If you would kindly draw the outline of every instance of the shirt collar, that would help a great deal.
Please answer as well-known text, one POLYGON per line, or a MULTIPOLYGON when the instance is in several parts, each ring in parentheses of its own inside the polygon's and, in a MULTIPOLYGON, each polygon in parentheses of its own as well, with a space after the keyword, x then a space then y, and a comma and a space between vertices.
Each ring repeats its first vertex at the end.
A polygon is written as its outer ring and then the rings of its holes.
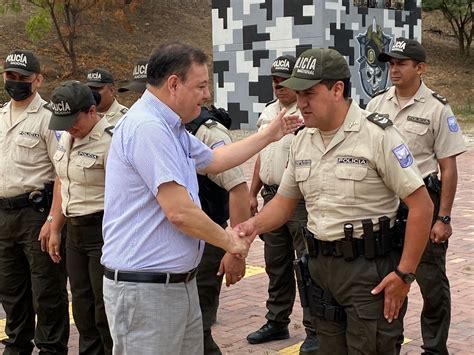
POLYGON ((75 145, 78 145, 83 144, 87 142, 92 139, 95 140, 99 140, 105 132, 105 128, 111 126, 109 122, 107 121, 105 117, 103 117, 98 121, 87 135, 82 138, 78 139, 75 140, 75 145))
POLYGON ((355 101, 351 99, 351 103, 350 105, 343 123, 344 127, 344 131, 359 131, 361 126, 361 121, 363 117, 363 112, 355 102, 355 101))
POLYGON ((172 128, 176 128, 183 124, 179 116, 170 108, 157 97, 153 94, 147 89, 143 94, 141 98, 148 106, 162 117, 168 125, 172 128))
MULTIPOLYGON (((29 113, 33 113, 38 112, 43 105, 44 103, 40 95, 36 91, 34 99, 30 102, 24 111, 25 112, 29 113)), ((1 110, 2 113, 8 112, 10 108, 12 100, 10 100, 1 110)))

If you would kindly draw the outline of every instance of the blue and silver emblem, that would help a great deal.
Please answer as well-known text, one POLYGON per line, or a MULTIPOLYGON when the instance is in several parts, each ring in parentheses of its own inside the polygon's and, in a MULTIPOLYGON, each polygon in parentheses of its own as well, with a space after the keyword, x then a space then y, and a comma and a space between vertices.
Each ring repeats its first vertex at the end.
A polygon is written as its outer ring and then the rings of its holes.
POLYGON ((399 162, 402 168, 406 168, 413 164, 413 158, 408 148, 405 144, 402 144, 392 149, 392 151, 399 162))

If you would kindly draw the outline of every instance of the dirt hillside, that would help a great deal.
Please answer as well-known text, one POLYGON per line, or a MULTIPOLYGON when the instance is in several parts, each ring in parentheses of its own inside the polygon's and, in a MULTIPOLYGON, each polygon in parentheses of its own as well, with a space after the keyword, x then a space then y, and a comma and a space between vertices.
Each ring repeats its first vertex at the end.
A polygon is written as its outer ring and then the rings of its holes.
MULTIPOLYGON (((146 57, 156 45, 164 41, 179 39, 193 44, 203 49, 212 56, 211 0, 199 0, 163 1, 143 0, 135 12, 128 15, 131 30, 124 30, 125 26, 113 16, 112 12, 104 9, 92 16, 82 18, 81 27, 76 42, 79 64, 83 70, 98 66, 109 68, 118 80, 129 78, 135 60, 146 57)), ((474 77, 474 52, 469 60, 460 59, 457 53, 457 43, 448 24, 440 12, 423 13, 423 43, 428 52, 429 68, 425 79, 428 85, 448 98, 454 108, 462 112, 466 111, 466 105, 473 105, 474 88, 472 84, 474 77)), ((0 15, 0 58, 4 58, 7 53, 15 48, 29 48, 40 54, 45 78, 45 84, 41 91, 46 99, 54 86, 66 79, 71 79, 68 57, 64 54, 54 32, 35 44, 30 41, 25 32, 25 22, 32 12, 31 8, 26 7, 23 13, 0 15)), ((129 105, 135 98, 133 94, 121 95, 121 101, 129 105)), ((6 100, 4 89, 0 87, 0 100, 6 100)), ((84 80, 83 72, 76 80, 84 80)))

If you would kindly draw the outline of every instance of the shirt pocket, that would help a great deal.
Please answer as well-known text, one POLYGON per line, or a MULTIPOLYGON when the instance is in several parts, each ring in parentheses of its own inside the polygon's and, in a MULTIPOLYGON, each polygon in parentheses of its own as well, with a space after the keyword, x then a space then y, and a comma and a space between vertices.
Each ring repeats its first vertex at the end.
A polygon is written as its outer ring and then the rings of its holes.
POLYGON ((105 172, 102 165, 101 167, 99 158, 97 159, 92 158, 88 157, 80 156, 75 159, 73 164, 75 171, 71 177, 72 178, 76 178, 78 182, 83 183, 90 185, 99 185, 101 181, 104 181, 105 172))
POLYGON ((311 194, 311 188, 310 184, 311 166, 304 166, 302 167, 296 167, 295 170, 295 180, 299 187, 301 192, 305 198, 311 194))
POLYGON ((38 138, 31 137, 20 135, 15 138, 16 148, 13 153, 15 161, 22 163, 34 164, 41 160, 41 153, 39 149, 40 139, 38 138))
POLYGON ((356 203, 356 197, 357 185, 362 183, 362 181, 366 178, 368 171, 367 166, 360 166, 338 165, 335 170, 335 175, 338 179, 337 178, 335 189, 339 192, 346 203, 352 205, 356 203))
POLYGON ((428 131, 429 127, 429 125, 408 121, 409 122, 406 122, 404 129, 408 132, 416 135, 421 136, 425 135, 428 131))

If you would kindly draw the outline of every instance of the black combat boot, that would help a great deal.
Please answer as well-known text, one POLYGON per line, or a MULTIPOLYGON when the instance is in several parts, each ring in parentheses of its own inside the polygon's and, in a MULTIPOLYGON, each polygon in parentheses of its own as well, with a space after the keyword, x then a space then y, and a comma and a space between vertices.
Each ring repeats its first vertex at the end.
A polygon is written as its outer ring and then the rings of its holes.
POLYGON ((289 333, 287 325, 280 325, 276 323, 268 322, 258 330, 249 334, 247 337, 247 341, 251 344, 258 344, 268 342, 274 340, 280 340, 289 338, 289 333))

